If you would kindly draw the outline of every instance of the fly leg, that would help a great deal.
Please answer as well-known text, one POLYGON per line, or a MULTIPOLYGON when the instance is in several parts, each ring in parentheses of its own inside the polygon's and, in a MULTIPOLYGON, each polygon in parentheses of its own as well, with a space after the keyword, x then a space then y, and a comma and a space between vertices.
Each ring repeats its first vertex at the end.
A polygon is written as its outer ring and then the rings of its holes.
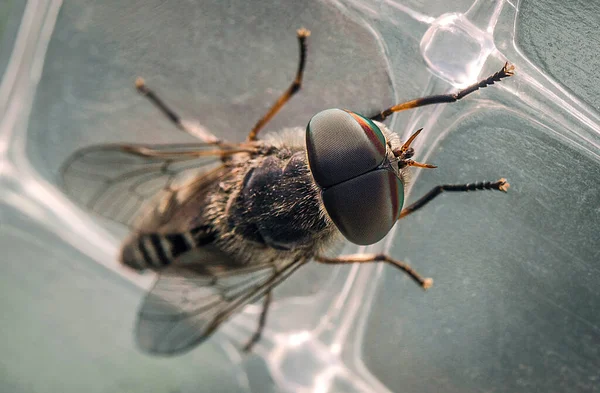
POLYGON ((142 77, 138 77, 135 82, 136 89, 161 111, 177 128, 203 141, 204 143, 217 145, 222 144, 220 140, 206 129, 192 122, 183 121, 179 115, 175 112, 151 89, 146 84, 142 77))
POLYGON ((383 111, 376 115, 371 117, 372 120, 380 121, 384 120, 393 113, 413 108, 434 104, 455 102, 468 95, 480 89, 499 81, 504 78, 512 76, 514 72, 514 66, 506 62, 501 70, 492 75, 487 78, 482 80, 455 93, 439 95, 434 95, 420 98, 397 104, 383 111))
MULTIPOLYGON (((379 261, 387 263, 401 270, 420 286, 424 289, 428 289, 433 283, 432 278, 424 278, 420 275, 411 267, 407 264, 401 261, 396 260, 385 254, 351 254, 333 258, 321 256, 316 256, 315 260, 320 263, 329 264, 364 263, 378 262, 379 261)), ((497 190, 506 192, 510 184, 505 179, 501 179, 495 182, 486 182, 457 185, 441 185, 434 188, 424 196, 411 205, 401 211, 400 219, 416 211, 424 206, 444 191, 457 192, 463 192, 479 190, 497 190)))
POLYGON ((267 314, 272 298, 271 291, 266 293, 265 299, 261 313, 259 318, 259 322, 258 327, 247 343, 243 348, 243 352, 250 352, 253 347, 260 339, 264 328, 266 323, 267 314))
POLYGON ((496 190, 506 192, 511 185, 503 178, 495 182, 483 182, 454 185, 440 185, 435 187, 422 197, 412 204, 401 211, 399 219, 401 219, 414 212, 420 209, 443 192, 464 192, 480 190, 496 190))
POLYGON ((302 28, 297 31, 297 38, 298 38, 300 54, 297 72, 294 80, 288 88, 277 100, 265 115, 258 121, 249 134, 247 138, 248 141, 255 141, 259 132, 276 114, 289 100, 292 96, 300 90, 305 66, 306 54, 307 51, 306 46, 306 40, 310 33, 307 29, 302 28))
POLYGON ((428 289, 433 284, 433 280, 430 278, 424 278, 420 275, 411 267, 407 264, 401 261, 398 261, 384 254, 351 254, 334 258, 330 258, 322 256, 316 256, 315 260, 320 263, 329 264, 365 263, 380 262, 385 262, 401 270, 405 273, 423 289, 428 289))

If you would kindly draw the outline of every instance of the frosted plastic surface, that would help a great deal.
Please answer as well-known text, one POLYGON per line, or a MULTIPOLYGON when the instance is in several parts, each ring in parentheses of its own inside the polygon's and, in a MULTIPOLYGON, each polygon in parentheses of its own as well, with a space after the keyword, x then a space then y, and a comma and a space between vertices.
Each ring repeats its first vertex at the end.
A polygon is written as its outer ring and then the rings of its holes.
POLYGON ((597 2, 356 0, 281 2, 207 1, 202 2, 53 0, 33 0, 0 4, 0 217, 0 390, 10 392, 150 392, 600 392, 600 128, 597 62, 600 7, 597 2), (384 240, 368 249, 347 245, 339 252, 386 251, 436 281, 428 293, 420 290, 401 273, 381 265, 337 267, 308 265, 276 291, 264 338, 249 357, 237 350, 255 328, 259 307, 252 304, 201 347, 181 357, 164 359, 145 356, 135 348, 132 333, 136 310, 153 277, 136 275, 117 266, 115 257, 123 231, 98 220, 71 204, 56 186, 60 164, 76 149, 100 142, 180 142, 192 139, 174 130, 131 86, 139 74, 185 117, 230 140, 240 140, 291 80, 298 60, 294 30, 302 26, 312 30, 304 88, 267 127, 304 126, 313 114, 328 107, 344 107, 367 115, 401 100, 454 90, 498 70, 506 59, 516 65, 516 76, 454 104, 427 107, 396 115, 388 125, 404 138, 419 127, 426 129, 415 143, 416 159, 438 165, 439 169, 414 172, 407 204, 438 184, 509 178, 512 187, 507 194, 485 192, 440 197, 424 210, 402 221, 384 240))

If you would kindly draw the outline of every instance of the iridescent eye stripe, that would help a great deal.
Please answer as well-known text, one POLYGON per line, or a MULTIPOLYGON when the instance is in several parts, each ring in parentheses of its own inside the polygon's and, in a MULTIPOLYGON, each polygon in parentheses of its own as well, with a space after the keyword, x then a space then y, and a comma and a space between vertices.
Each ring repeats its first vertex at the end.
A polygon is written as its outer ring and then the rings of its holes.
POLYGON ((389 187, 392 206, 393 216, 395 220, 399 218, 399 197, 398 180, 395 174, 389 171, 388 175, 389 187))
POLYGON ((344 110, 348 113, 357 121, 371 142, 376 148, 380 154, 385 155, 386 151, 385 142, 382 144, 380 138, 376 135, 374 131, 368 122, 360 116, 350 111, 344 110))

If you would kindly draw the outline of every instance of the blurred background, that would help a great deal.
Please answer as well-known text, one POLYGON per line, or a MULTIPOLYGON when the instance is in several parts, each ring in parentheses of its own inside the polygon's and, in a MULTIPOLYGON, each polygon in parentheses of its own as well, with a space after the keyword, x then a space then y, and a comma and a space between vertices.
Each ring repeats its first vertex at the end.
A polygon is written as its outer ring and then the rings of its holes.
POLYGON ((598 72, 600 5, 596 2, 462 0, 453 2, 433 0, 175 1, 5 0, 0 3, 0 390, 4 392, 115 392, 600 392, 600 79, 598 72), (401 221, 385 240, 366 250, 347 244, 339 252, 387 251, 435 281, 432 289, 424 293, 398 271, 381 265, 354 267, 306 266, 277 289, 264 340, 249 357, 238 350, 254 329, 259 308, 252 305, 198 349, 174 358, 152 358, 136 349, 133 334, 137 309, 154 277, 135 275, 117 266, 116 254, 125 231, 100 221, 71 203, 59 189, 60 165, 78 148, 105 142, 175 143, 194 140, 174 129, 132 86, 139 75, 185 118, 195 120, 221 138, 239 142, 294 77, 298 54, 295 30, 301 26, 311 30, 303 89, 268 125, 265 131, 305 125, 313 114, 325 108, 340 107, 369 115, 400 101, 455 90, 499 70, 506 60, 516 65, 516 75, 454 104, 422 108, 396 115, 386 123, 403 138, 424 126, 416 146, 416 160, 437 164, 439 169, 414 172, 407 201, 413 201, 436 185, 508 178, 512 186, 507 194, 486 192, 442 196, 418 213, 401 221))

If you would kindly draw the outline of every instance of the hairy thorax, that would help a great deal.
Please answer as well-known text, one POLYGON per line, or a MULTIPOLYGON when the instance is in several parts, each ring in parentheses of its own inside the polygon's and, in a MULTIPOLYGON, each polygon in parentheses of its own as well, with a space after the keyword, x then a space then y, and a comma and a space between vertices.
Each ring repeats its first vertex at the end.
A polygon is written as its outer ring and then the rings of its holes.
POLYGON ((217 190, 211 194, 206 214, 219 234, 218 239, 219 245, 224 251, 236 254, 238 258, 247 263, 257 263, 251 259, 260 252, 262 260, 270 254, 275 259, 287 256, 292 257, 310 257, 319 252, 333 241, 337 231, 324 210, 321 200, 320 190, 314 182, 308 166, 305 147, 294 140, 296 130, 278 134, 278 140, 268 140, 264 145, 269 147, 269 154, 259 155, 239 154, 226 164, 228 173, 217 186, 217 190))

